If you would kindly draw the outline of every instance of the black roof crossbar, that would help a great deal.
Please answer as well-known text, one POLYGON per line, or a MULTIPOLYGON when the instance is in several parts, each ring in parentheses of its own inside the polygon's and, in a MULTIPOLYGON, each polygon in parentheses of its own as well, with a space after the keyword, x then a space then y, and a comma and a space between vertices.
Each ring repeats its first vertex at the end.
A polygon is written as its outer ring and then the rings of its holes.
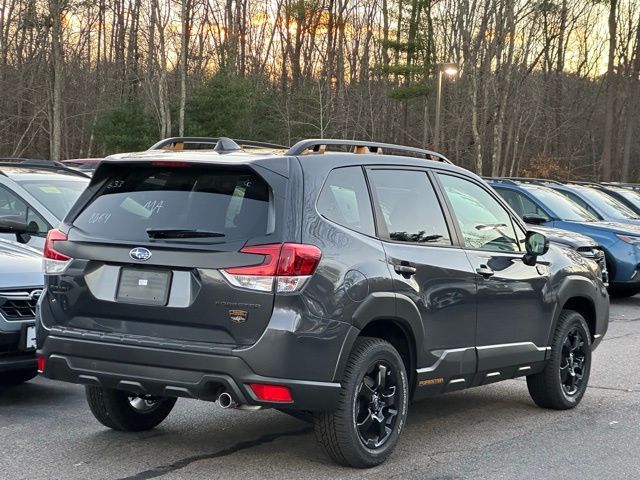
POLYGON ((178 144, 192 144, 211 145, 212 150, 222 153, 228 153, 241 150, 245 147, 254 148, 260 148, 282 150, 287 150, 288 147, 276 144, 247 140, 235 140, 225 137, 172 137, 161 140, 152 146, 147 150, 159 150, 173 147, 178 144))
POLYGON ((298 142, 287 151, 286 155, 298 156, 309 153, 314 153, 318 154, 323 153, 327 146, 341 146, 354 147, 355 153, 361 153, 359 149, 366 149, 366 153, 383 153, 385 149, 395 151, 422 155, 431 159, 451 164, 452 162, 442 155, 438 153, 428 150, 414 147, 392 144, 376 142, 353 140, 325 139, 307 139, 298 142))
POLYGON ((15 167, 34 168, 50 170, 64 172, 87 178, 89 178, 89 176, 82 172, 71 168, 58 161, 47 160, 43 159, 31 159, 9 158, 0 158, 0 167, 5 166, 15 167))

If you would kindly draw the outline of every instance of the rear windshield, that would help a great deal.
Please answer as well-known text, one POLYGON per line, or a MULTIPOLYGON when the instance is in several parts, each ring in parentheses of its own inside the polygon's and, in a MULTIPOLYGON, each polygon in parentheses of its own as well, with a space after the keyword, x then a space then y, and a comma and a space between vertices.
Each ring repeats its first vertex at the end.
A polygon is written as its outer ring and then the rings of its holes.
MULTIPOLYGON (((97 195, 72 224, 84 233, 97 237, 126 240, 147 241, 153 235, 165 242, 181 242, 216 243, 249 238, 266 234, 269 214, 269 187, 258 175, 247 169, 193 166, 147 166, 127 165, 126 171, 115 173, 108 178, 97 195), (170 233, 177 230, 185 230, 179 237, 170 233), (189 235, 191 231, 202 232, 205 236, 189 235), (166 233, 161 239, 157 233, 166 233)), ((116 170, 122 170, 123 165, 116 170)))

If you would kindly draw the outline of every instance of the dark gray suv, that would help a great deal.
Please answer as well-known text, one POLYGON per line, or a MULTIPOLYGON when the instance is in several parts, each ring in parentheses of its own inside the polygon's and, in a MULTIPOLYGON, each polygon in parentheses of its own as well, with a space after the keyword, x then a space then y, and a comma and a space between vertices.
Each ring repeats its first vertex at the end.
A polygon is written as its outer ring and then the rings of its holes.
POLYGON ((153 428, 165 419, 180 396, 219 402, 221 406, 251 409, 271 407, 313 420, 320 444, 333 459, 346 466, 367 467, 381 463, 391 454, 403 429, 409 401, 525 375, 533 401, 544 408, 567 409, 578 405, 587 387, 593 351, 607 330, 609 301, 597 264, 576 252, 548 244, 543 234, 528 231, 520 219, 480 177, 451 164, 438 153, 395 145, 335 140, 304 140, 284 152, 275 146, 219 138, 209 150, 179 151, 189 139, 170 139, 150 151, 106 158, 60 227, 50 232, 45 247, 45 290, 38 306, 37 342, 40 368, 48 378, 84 384, 92 413, 108 428, 131 431, 153 428), (160 150, 170 144, 178 149, 160 150))

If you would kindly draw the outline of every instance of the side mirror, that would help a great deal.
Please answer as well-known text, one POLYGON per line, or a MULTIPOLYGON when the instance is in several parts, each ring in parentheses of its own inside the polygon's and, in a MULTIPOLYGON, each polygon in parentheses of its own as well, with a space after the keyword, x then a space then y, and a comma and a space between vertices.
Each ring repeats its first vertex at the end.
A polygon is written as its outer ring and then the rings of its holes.
POLYGON ((549 248, 549 241, 542 233, 531 231, 526 232, 525 247, 527 252, 523 258, 523 262, 527 265, 532 266, 536 265, 537 257, 546 254, 549 248))
POLYGON ((526 224, 541 225, 548 221, 548 219, 543 216, 536 214, 526 214, 522 217, 524 221, 526 224))
POLYGON ((3 217, 0 217, 0 233, 16 234, 16 240, 20 243, 27 243, 30 239, 30 235, 38 233, 39 229, 37 223, 32 221, 28 225, 21 217, 13 216, 7 216, 3 217))

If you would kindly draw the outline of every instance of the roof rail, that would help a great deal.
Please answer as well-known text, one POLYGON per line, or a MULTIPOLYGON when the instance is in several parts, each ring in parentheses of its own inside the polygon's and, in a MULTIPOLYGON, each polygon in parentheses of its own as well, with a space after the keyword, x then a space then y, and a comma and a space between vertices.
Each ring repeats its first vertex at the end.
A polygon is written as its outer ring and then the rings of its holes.
POLYGON ((431 159, 451 164, 452 162, 442 155, 432 151, 424 149, 401 145, 376 142, 353 140, 327 139, 308 139, 297 142, 285 154, 295 156, 307 154, 323 154, 327 146, 342 146, 353 147, 353 153, 373 153, 382 154, 385 149, 408 153, 412 153, 422 155, 431 159))
POLYGON ((517 177, 501 177, 501 178, 514 181, 515 182, 535 184, 541 185, 548 184, 559 185, 563 185, 563 183, 555 180, 537 178, 517 177))
POLYGON ((0 166, 23 167, 27 168, 32 167, 43 169, 58 171, 61 171, 88 178, 90 177, 84 173, 69 167, 58 161, 47 160, 43 159, 31 159, 9 158, 0 158, 0 166))
POLYGON ((591 181, 571 180, 573 181, 568 181, 564 183, 569 184, 587 186, 592 186, 599 187, 603 186, 600 183, 591 181))
POLYGON ((485 181, 513 185, 517 185, 517 182, 513 180, 508 178, 496 177, 482 177, 485 181))
POLYGON ((604 186, 612 186, 621 187, 636 188, 640 187, 640 183, 624 182, 615 182, 611 181, 613 182, 600 182, 599 185, 604 186))
POLYGON ((211 145, 212 149, 221 153, 227 153, 242 150, 242 147, 274 149, 281 150, 286 150, 290 148, 282 145, 248 140, 235 140, 225 137, 171 137, 161 140, 152 146, 147 150, 156 150, 167 149, 184 150, 186 144, 190 144, 211 145))

